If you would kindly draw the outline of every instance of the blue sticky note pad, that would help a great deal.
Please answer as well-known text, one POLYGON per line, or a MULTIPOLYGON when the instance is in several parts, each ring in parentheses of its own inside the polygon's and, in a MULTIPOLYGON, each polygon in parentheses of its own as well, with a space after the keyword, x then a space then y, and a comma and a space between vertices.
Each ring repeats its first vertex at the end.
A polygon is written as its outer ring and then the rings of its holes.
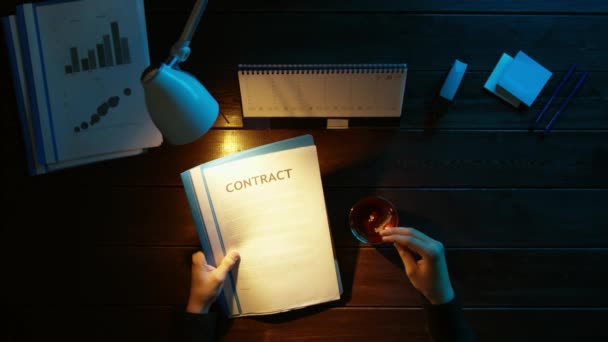
POLYGON ((507 66, 502 76, 497 83, 497 89, 507 92, 515 97, 528 106, 532 105, 552 75, 551 72, 524 53, 525 52, 519 51, 511 64, 507 66))
POLYGON ((489 77, 484 86, 485 89, 502 99, 516 108, 520 107, 521 102, 516 98, 510 94, 501 90, 497 88, 497 83, 504 73, 507 67, 513 62, 513 58, 505 53, 503 53, 496 66, 489 77))

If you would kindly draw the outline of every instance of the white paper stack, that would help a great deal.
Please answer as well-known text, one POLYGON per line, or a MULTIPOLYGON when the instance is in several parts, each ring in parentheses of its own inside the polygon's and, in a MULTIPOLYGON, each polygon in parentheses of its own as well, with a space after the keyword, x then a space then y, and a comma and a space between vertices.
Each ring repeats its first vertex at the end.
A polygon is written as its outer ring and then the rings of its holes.
POLYGON ((53 1, 19 5, 15 16, 3 17, 3 25, 10 58, 22 129, 26 147, 30 174, 35 175, 78 165, 137 154, 162 143, 162 136, 151 120, 146 109, 143 91, 139 81, 141 73, 149 64, 149 57, 143 0, 83 0, 79 1, 53 1))

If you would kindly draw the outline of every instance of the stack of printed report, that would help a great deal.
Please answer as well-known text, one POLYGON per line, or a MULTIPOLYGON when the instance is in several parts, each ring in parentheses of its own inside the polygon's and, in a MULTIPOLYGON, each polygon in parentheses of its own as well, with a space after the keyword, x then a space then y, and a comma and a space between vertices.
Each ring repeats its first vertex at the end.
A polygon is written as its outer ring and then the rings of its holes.
POLYGON ((139 154, 149 148, 162 144, 162 136, 151 120, 146 108, 143 90, 139 81, 141 73, 149 64, 149 57, 143 0, 82 0, 78 1, 51 1, 18 5, 15 15, 2 18, 12 73, 30 174, 35 175, 94 162, 139 154))

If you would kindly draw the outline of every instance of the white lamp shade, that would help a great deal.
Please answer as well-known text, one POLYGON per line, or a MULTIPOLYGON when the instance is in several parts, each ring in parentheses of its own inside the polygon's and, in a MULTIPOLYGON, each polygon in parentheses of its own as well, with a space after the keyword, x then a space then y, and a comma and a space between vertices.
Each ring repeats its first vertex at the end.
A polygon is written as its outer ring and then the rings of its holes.
POLYGON ((203 85, 193 76, 181 70, 174 69, 163 63, 159 68, 148 72, 142 77, 142 84, 144 89, 146 103, 151 119, 164 136, 165 140, 172 144, 178 145, 190 143, 198 138, 208 131, 216 121, 219 111, 219 105, 203 85))

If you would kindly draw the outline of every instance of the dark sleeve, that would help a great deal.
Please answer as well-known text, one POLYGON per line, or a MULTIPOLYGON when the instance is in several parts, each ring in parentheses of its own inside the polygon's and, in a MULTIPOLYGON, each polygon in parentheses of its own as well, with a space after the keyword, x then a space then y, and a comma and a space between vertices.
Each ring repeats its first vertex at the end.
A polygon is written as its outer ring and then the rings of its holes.
POLYGON ((199 342, 203 341, 216 342, 216 337, 215 331, 216 327, 217 315, 214 311, 207 314, 194 314, 181 311, 183 312, 176 313, 176 327, 173 336, 175 341, 181 341, 186 342, 195 341, 199 342))
POLYGON ((475 334, 466 320, 458 297, 456 296, 451 302, 439 305, 433 305, 424 298, 424 309, 427 322, 427 328, 433 342, 455 342, 453 341, 464 342, 475 341, 475 334))

